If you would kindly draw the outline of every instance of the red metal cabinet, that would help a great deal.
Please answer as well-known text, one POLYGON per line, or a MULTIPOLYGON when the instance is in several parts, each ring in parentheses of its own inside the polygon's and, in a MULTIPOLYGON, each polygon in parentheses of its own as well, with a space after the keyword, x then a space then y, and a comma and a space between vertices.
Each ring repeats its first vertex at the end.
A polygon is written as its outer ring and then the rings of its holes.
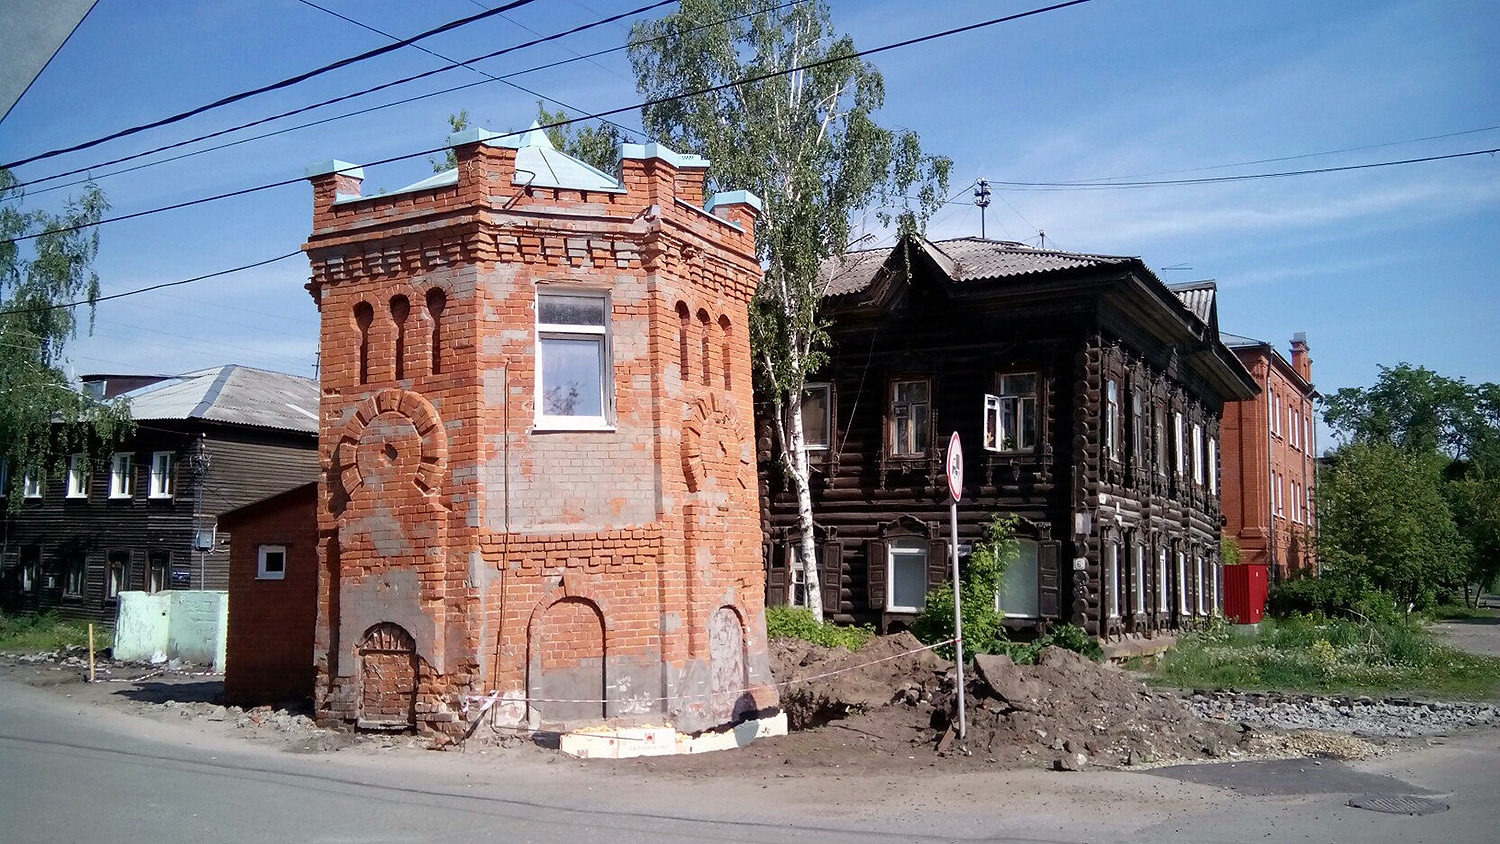
POLYGON ((1255 564, 1226 565, 1223 570, 1225 583, 1224 602, 1225 616, 1232 622, 1242 624, 1252 624, 1260 622, 1263 618, 1269 587, 1269 573, 1267 565, 1255 564))

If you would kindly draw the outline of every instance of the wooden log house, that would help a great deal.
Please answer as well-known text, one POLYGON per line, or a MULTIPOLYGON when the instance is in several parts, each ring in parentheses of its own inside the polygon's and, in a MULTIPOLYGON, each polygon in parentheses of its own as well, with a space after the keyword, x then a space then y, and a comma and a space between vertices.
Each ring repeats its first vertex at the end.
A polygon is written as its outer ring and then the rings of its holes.
MULTIPOLYGON (((804 421, 813 450, 813 506, 822 594, 828 618, 894 630, 910 625, 930 588, 949 577, 948 500, 943 467, 949 433, 958 431, 966 452, 964 496, 958 511, 961 563, 995 514, 1018 516, 1021 557, 1009 567, 998 602, 1017 633, 1033 633, 1066 620, 1105 640, 1201 625, 1220 605, 1219 423, 1225 403, 1253 397, 1258 387, 1220 340, 1212 283, 1170 289, 1138 258, 1067 253, 975 238, 930 242, 917 237, 889 249, 855 252, 824 267, 824 313, 833 342, 829 364, 808 384, 804 421)), ((763 427, 760 443, 768 604, 805 603, 806 563, 799 555, 795 502, 763 427)))

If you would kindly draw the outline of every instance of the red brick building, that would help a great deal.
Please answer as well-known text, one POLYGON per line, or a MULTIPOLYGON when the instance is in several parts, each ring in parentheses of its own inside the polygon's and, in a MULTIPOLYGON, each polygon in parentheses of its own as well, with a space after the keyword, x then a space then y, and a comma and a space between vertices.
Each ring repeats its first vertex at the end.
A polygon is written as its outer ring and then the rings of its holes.
POLYGON ((1225 406, 1222 427, 1223 507, 1226 520, 1225 535, 1236 538, 1242 563, 1267 564, 1276 580, 1314 569, 1316 516, 1313 492, 1316 484, 1317 456, 1315 402, 1317 395, 1312 382, 1310 357, 1305 335, 1298 333, 1292 338, 1290 362, 1268 342, 1227 334, 1222 337, 1262 388, 1259 397, 1225 406))
POLYGON ((679 736, 775 713, 766 649, 754 450, 747 305, 761 274, 753 245, 758 199, 742 192, 703 196, 708 161, 653 145, 624 145, 617 177, 561 154, 536 129, 515 140, 471 129, 452 138, 458 167, 396 192, 361 196, 361 168, 335 161, 308 170, 315 194, 309 287, 322 315, 322 460, 315 703, 320 717, 372 727, 460 734, 483 714, 497 727, 673 727, 679 736))
POLYGON ((309 483, 222 514, 218 524, 232 535, 229 566, 229 616, 226 647, 225 701, 246 706, 307 702, 313 691, 313 649, 317 586, 317 483, 309 483))

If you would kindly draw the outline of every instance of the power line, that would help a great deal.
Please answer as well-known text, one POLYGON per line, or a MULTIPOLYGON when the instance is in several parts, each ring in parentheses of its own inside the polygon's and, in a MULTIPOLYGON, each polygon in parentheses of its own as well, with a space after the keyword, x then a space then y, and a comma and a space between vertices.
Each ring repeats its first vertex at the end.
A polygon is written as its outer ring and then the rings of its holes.
POLYGON ((94 304, 167 288, 179 286, 260 267, 303 254, 300 248, 289 253, 232 268, 217 271, 186 279, 152 285, 128 291, 65 303, 55 303, 44 306, 13 308, 0 311, 0 315, 8 315, 18 313, 33 313, 94 304))
POLYGON ((332 71, 392 52, 415 42, 530 4, 536 0, 514 0, 502 6, 452 21, 400 41, 364 52, 257 88, 236 93, 171 116, 125 129, 88 141, 36 154, 1 165, 8 170, 21 165, 93 147, 106 142, 175 123, 206 112, 268 92, 285 88, 332 71))
POLYGON ((992 181, 993 184, 1019 190, 1094 190, 1127 189, 1234 182, 1359 170, 1453 159, 1482 155, 1500 153, 1500 147, 1441 155, 1360 164, 1292 171, 1184 179, 1126 182, 1099 182, 1095 181, 1043 182, 992 181))
MULTIPOLYGON (((541 100, 545 100, 565 109, 577 111, 576 107, 503 78, 495 76, 467 62, 455 60, 416 44, 412 44, 415 49, 448 63, 452 67, 463 67, 486 77, 491 81, 496 81, 541 100)), ((297 0, 305 5, 324 12, 359 27, 393 40, 399 40, 399 37, 340 13, 326 8, 308 0, 297 0)), ((648 137, 643 133, 629 128, 613 121, 606 120, 605 123, 629 135, 648 137)), ((653 6, 643 7, 639 11, 644 11, 678 1, 676 0, 662 0, 653 6)))
MULTIPOLYGON (((470 58, 463 62, 415 74, 248 122, 106 161, 18 183, 13 187, 23 187, 134 160, 297 115, 446 72, 458 66, 469 67, 474 63, 560 39, 673 3, 678 0, 654 0, 650 4, 606 18, 579 25, 570 29, 470 58)), ((509 73, 481 82, 475 82, 295 126, 165 159, 117 172, 125 172, 292 131, 456 91, 559 66, 627 49, 629 44, 565 60, 561 60, 509 73)), ((761 11, 769 11, 803 3, 807 0, 793 0, 761 11)), ((702 26, 713 26, 736 18, 730 18, 702 26)), ((651 40, 662 40, 666 35, 651 40)), ((702 27, 682 31, 690 32, 702 27)))
MULTIPOLYGON (((1069 0, 1060 3, 912 38, 870 49, 826 58, 796 66, 761 73, 707 87, 644 101, 633 104, 548 123, 537 128, 544 130, 561 127, 584 121, 600 119, 635 110, 718 92, 832 64, 849 61, 1045 13, 1087 3, 1094 0, 1069 0)), ((250 194, 303 182, 305 177, 278 181, 98 220, 94 225, 116 222, 250 194)), ((368 162, 358 166, 377 166, 434 154, 448 149, 446 145, 368 162)), ((1 243, 10 243, 40 237, 42 233, 17 236, 1 243)), ((50 230, 56 233, 77 230, 86 226, 77 225, 50 230)), ((495 138, 515 137, 528 129, 498 134, 495 138)))

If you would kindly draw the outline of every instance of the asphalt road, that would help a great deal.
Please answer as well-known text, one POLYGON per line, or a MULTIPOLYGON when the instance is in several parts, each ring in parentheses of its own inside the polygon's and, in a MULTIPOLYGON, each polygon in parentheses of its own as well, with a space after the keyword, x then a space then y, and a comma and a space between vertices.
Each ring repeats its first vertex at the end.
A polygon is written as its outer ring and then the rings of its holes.
POLYGON ((922 771, 876 777, 790 771, 784 775, 734 775, 730 753, 722 776, 684 778, 626 763, 581 763, 539 753, 485 758, 470 754, 352 752, 293 754, 195 730, 190 723, 161 723, 0 679, 0 840, 12 844, 67 842, 362 842, 782 842, 1239 842, 1276 841, 1481 843, 1500 840, 1491 819, 1500 796, 1500 729, 1468 734, 1436 747, 1352 766, 1307 760, 1162 769, 1152 773, 1020 771, 951 775, 922 771), (1431 796, 1452 804, 1448 812, 1422 817, 1393 816, 1346 807, 1349 796, 1373 791, 1431 796))

